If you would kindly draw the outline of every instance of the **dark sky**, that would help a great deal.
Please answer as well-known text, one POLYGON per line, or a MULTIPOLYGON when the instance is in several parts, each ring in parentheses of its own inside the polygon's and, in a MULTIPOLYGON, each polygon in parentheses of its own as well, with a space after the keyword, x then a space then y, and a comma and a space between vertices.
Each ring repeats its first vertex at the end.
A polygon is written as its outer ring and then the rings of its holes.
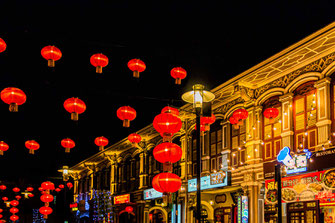
POLYGON ((65 164, 71 166, 99 151, 93 142, 95 138, 102 135, 108 138, 111 144, 150 124, 163 107, 169 104, 181 107, 180 95, 196 82, 203 83, 209 90, 334 21, 335 1, 292 1, 286 4, 282 3, 251 1, 245 3, 241 1, 144 1, 106 1, 64 0, 52 1, 2 0, 0 4, 0 37, 7 41, 8 49, 0 55, 0 90, 11 86, 21 88, 27 95, 27 102, 19 108, 19 113, 9 113, 7 104, 0 102, 0 139, 9 144, 10 148, 0 160, 0 180, 25 178, 27 182, 40 182, 49 177, 59 176, 56 170, 65 164), (87 104, 87 111, 79 117, 78 123, 71 121, 70 116, 63 108, 63 102, 70 97, 79 97, 87 104), (47 45, 54 45, 61 49, 63 56, 54 69, 47 68, 47 62, 41 57, 40 50, 47 45), (122 105, 130 105, 139 113, 129 129, 123 128, 122 123, 116 116, 116 110, 122 105), (92 54, 101 52, 108 56, 110 63, 101 74, 96 74, 93 66, 88 61, 92 54), (138 80, 134 78, 126 63, 133 58, 140 58, 146 63, 147 67, 138 80), (188 75, 181 86, 176 86, 169 71, 176 66, 186 68, 188 75), (76 146, 69 155, 65 153, 59 142, 66 137, 70 137, 76 142, 76 146), (25 140, 37 140, 41 146, 34 156, 30 155, 24 145, 25 140))

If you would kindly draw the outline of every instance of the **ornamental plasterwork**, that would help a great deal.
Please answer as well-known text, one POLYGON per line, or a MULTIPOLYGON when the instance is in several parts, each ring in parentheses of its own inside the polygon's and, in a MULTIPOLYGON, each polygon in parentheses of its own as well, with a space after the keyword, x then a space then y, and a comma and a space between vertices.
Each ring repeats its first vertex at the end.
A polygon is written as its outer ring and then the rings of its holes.
POLYGON ((256 98, 258 98, 261 94, 270 89, 276 87, 280 87, 284 88, 289 85, 292 81, 300 75, 309 72, 321 72, 330 64, 335 60, 335 53, 332 53, 328 55, 303 67, 292 72, 276 80, 257 89, 256 88, 254 93, 256 98))

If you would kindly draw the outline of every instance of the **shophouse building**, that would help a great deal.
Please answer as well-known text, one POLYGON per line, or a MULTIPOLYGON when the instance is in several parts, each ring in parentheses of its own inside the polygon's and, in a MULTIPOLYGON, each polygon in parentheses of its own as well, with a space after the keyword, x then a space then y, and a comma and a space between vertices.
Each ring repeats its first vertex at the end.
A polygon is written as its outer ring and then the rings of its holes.
MULTIPOLYGON (((242 214, 238 203, 247 201, 246 216, 251 223, 276 222, 277 218, 276 199, 276 187, 274 183, 274 166, 279 163, 276 158, 285 146, 289 148, 293 164, 287 168, 282 162, 283 212, 284 222, 291 222, 295 219, 305 219, 305 222, 335 222, 335 196, 332 192, 335 188, 335 150, 334 145, 335 133, 335 88, 333 75, 335 68, 335 23, 332 23, 289 47, 211 90, 216 95, 211 107, 217 121, 201 136, 202 168, 202 215, 210 222, 237 222, 242 214), (228 121, 233 112, 240 108, 247 109, 248 117, 237 130, 228 121), (263 116, 264 110, 271 107, 279 109, 279 114, 273 122, 263 116), (307 148, 311 156, 307 156, 307 148)), ((136 132, 143 138, 136 148, 125 138, 70 168, 74 181, 75 196, 73 200, 82 204, 79 215, 88 215, 97 222, 135 222, 139 223, 174 222, 195 223, 194 212, 196 201, 196 161, 195 116, 188 112, 192 110, 192 105, 184 105, 179 116, 183 122, 182 130, 173 136, 173 142, 181 146, 183 153, 181 160, 174 164, 174 172, 181 177, 183 184, 179 191, 174 194, 173 204, 167 205, 161 195, 152 189, 151 181, 156 174, 162 171, 162 165, 153 158, 152 151, 155 146, 162 142, 162 138, 151 124, 136 132)))

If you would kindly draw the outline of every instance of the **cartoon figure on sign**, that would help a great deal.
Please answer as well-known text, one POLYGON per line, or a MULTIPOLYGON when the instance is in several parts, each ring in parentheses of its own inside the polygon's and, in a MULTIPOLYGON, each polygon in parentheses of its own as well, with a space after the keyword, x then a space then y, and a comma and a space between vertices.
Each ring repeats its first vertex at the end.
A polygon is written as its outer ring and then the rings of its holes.
POLYGON ((290 154, 290 148, 286 146, 281 150, 280 150, 279 154, 277 156, 277 160, 278 162, 282 162, 285 166, 290 166, 290 160, 292 160, 292 158, 290 154))

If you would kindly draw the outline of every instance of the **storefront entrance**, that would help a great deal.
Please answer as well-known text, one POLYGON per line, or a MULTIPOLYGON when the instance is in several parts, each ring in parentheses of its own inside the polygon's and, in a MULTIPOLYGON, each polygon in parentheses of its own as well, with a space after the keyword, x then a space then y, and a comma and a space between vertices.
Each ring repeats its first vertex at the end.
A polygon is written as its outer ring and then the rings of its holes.
POLYGON ((224 208, 219 208, 215 209, 214 213, 214 217, 215 223, 232 223, 232 208, 230 207, 222 207, 224 208))
POLYGON ((160 210, 156 209, 152 210, 149 214, 149 223, 165 223, 164 219, 164 215, 163 214, 160 210))
POLYGON ((119 215, 119 219, 118 223, 134 223, 136 222, 136 218, 135 217, 132 213, 124 212, 119 215))
POLYGON ((307 202, 299 202, 291 203, 287 204, 287 211, 288 223, 319 223, 319 202, 317 201, 309 201, 307 202))

